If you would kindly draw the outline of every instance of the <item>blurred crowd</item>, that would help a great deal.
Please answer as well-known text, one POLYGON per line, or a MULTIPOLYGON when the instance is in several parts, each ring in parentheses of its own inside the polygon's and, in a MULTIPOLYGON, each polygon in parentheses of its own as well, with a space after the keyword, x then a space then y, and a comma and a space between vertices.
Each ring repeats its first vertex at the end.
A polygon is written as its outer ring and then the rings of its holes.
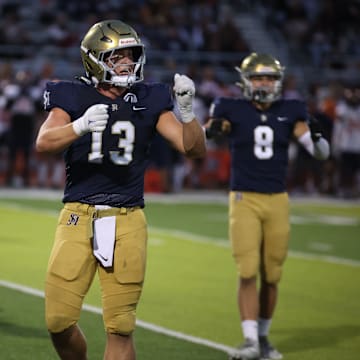
POLYGON ((264 10, 264 18, 269 26, 279 30, 286 39, 292 53, 297 55, 300 61, 305 61, 309 58, 312 66, 318 69, 326 67, 335 71, 348 71, 355 70, 359 71, 360 65, 360 45, 358 40, 358 36, 360 28, 360 1, 354 0, 350 1, 328 0, 264 0, 260 2, 264 10))
MULTIPOLYGON (((34 139, 38 129, 45 117, 42 104, 42 95, 45 81, 64 76, 70 79, 77 75, 82 75, 79 47, 80 39, 89 27, 98 20, 108 18, 122 19, 134 26, 149 50, 145 73, 145 80, 172 83, 172 75, 180 69, 194 79, 196 86, 195 113, 202 123, 207 122, 210 103, 217 96, 241 96, 240 88, 234 84, 239 80, 234 68, 251 50, 251 44, 246 43, 235 22, 236 11, 242 11, 241 0, 232 13, 223 5, 227 3, 215 0, 169 1, 149 1, 135 0, 87 2, 39 0, 34 2, 0 1, 1 14, 0 35, 0 186, 63 188, 64 171, 61 153, 55 158, 37 154, 34 150, 34 139), (171 54, 186 52, 196 54, 190 62, 180 56, 164 58, 158 65, 150 54, 157 50, 171 54), (208 61, 196 53, 218 54, 216 61, 208 61), (223 77, 225 69, 231 76, 223 77), (52 61, 55 54, 57 61, 52 61)), ((300 89, 298 77, 287 71, 283 89, 284 98, 298 98, 306 100, 310 111, 322 124, 325 136, 331 144, 332 157, 323 163, 315 160, 293 142, 290 151, 289 191, 293 193, 324 194, 347 198, 360 197, 360 82, 350 79, 335 79, 330 82, 309 82, 300 89)), ((352 48, 350 38, 360 22, 344 32, 335 32, 331 37, 324 19, 331 21, 328 3, 337 5, 338 1, 253 1, 263 8, 273 26, 283 29, 288 39, 290 48, 306 44, 309 51, 308 62, 316 68, 336 57, 328 55, 343 51, 349 54, 349 58, 359 57, 358 42, 352 48), (329 43, 321 56, 312 50, 318 34, 324 33, 329 43), (295 13, 304 15, 300 21, 295 13), (304 28, 301 37, 299 28, 304 28)), ((150 165, 145 178, 145 192, 178 192, 185 188, 194 189, 227 189, 230 162, 226 141, 209 141, 207 159, 193 161, 187 160, 174 151, 159 137, 152 147, 150 165)), ((348 23, 356 18, 356 7, 349 6, 346 11, 351 13, 348 23)))

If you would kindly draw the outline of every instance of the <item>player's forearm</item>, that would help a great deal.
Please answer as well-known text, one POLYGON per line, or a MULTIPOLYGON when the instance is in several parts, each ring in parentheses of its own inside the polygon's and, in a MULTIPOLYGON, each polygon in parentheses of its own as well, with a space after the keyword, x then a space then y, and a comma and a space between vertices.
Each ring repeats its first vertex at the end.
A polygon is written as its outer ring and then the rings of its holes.
POLYGON ((178 106, 181 121, 183 124, 183 145, 186 156, 194 158, 204 157, 206 152, 205 139, 204 131, 196 119, 193 110, 193 101, 195 93, 195 86, 193 81, 185 75, 175 74, 174 79, 174 91, 178 106))
POLYGON ((72 142, 76 140, 79 136, 74 132, 72 124, 68 124, 62 127, 52 128, 48 128, 40 129, 38 136, 36 140, 36 150, 41 153, 57 153, 62 151, 68 147, 72 142))
POLYGON ((197 158, 204 157, 206 153, 205 135, 202 128, 196 119, 188 123, 183 123, 183 141, 186 157, 197 158))

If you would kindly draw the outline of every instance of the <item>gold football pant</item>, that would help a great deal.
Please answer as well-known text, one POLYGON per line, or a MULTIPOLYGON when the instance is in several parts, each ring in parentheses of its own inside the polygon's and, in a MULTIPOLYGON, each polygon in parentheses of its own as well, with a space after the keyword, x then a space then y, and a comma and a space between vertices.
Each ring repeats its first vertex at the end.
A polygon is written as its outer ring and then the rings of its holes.
POLYGON ((281 279, 282 267, 287 255, 289 236, 290 232, 289 215, 289 202, 287 193, 268 194, 245 192, 231 191, 229 195, 229 232, 233 254, 240 278, 250 278, 256 276, 260 270, 263 275, 265 280, 270 283, 276 283, 281 279))
POLYGON ((45 309, 47 326, 49 331, 55 333, 65 330, 79 320, 82 303, 97 271, 99 277, 102 297, 103 317, 106 331, 110 333, 129 334, 135 329, 136 309, 141 293, 145 274, 147 234, 147 222, 143 211, 139 208, 112 208, 108 210, 95 210, 94 206, 78 203, 66 203, 59 216, 54 243, 49 260, 46 279, 45 292, 45 309), (116 235, 113 266, 109 268, 102 267, 93 254, 92 237, 93 218, 116 215, 116 235))

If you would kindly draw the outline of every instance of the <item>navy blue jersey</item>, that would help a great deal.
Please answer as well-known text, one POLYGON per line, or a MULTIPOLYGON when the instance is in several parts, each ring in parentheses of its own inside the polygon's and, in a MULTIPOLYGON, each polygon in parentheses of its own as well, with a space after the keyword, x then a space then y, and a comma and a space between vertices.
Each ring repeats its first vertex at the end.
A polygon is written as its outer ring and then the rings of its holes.
POLYGON ((231 132, 229 136, 229 144, 231 155, 231 172, 230 189, 236 191, 248 191, 264 193, 277 193, 286 191, 286 178, 288 162, 288 151, 289 143, 293 133, 294 126, 297 121, 305 121, 307 115, 305 103, 297 100, 280 100, 275 102, 265 111, 258 110, 250 101, 240 99, 220 98, 214 101, 212 117, 217 118, 227 118, 231 123, 231 132))
POLYGON ((151 84, 140 83, 135 85, 121 97, 113 100, 101 94, 93 87, 77 82, 48 82, 44 96, 45 110, 49 111, 54 108, 61 108, 69 114, 72 120, 79 118, 91 106, 95 104, 109 104, 109 119, 105 130, 101 133, 92 132, 84 135, 71 144, 64 154, 66 170, 66 182, 63 201, 68 202, 78 201, 90 204, 103 204, 118 207, 144 206, 144 174, 146 169, 151 142, 156 133, 156 125, 161 112, 173 110, 173 99, 169 86, 157 83, 151 84))

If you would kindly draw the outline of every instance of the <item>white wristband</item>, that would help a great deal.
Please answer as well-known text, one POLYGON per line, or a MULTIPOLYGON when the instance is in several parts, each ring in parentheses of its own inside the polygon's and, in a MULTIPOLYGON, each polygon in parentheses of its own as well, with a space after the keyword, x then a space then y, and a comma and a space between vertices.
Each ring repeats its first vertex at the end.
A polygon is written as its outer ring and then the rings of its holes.
POLYGON ((73 129, 75 133, 79 136, 81 136, 88 132, 89 130, 85 128, 84 130, 84 122, 83 117, 80 117, 80 118, 72 122, 73 129))
POLYGON ((315 158, 319 160, 324 160, 328 158, 330 154, 330 149, 329 144, 326 139, 322 138, 321 137, 318 141, 314 143, 311 138, 311 134, 310 131, 308 131, 298 138, 299 143, 301 143, 304 148, 315 158))
POLYGON ((330 155, 330 146, 328 142, 325 138, 321 137, 318 141, 314 143, 314 157, 317 159, 322 160, 326 160, 330 155))
POLYGON ((184 123, 188 123, 192 121, 195 117, 195 114, 191 111, 192 112, 180 113, 182 122, 184 123))

